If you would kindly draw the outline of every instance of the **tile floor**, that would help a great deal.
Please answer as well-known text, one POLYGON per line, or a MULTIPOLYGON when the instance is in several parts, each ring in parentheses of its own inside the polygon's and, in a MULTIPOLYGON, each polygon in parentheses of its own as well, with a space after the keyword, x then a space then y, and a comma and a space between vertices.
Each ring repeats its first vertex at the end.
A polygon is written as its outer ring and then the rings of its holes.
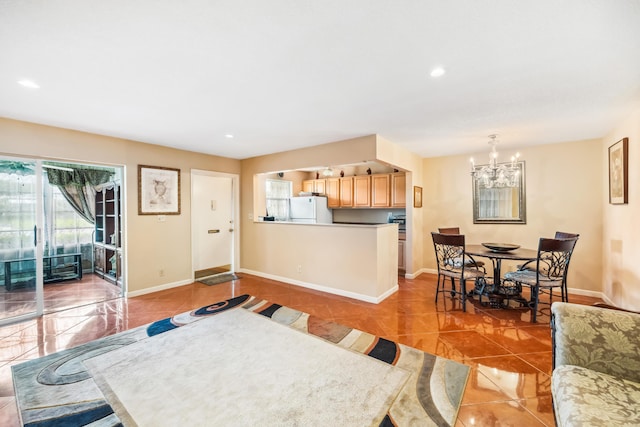
MULTIPOLYGON (((62 310, 81 305, 110 300, 118 297, 121 293, 120 288, 96 275, 84 273, 82 280, 71 280, 49 283, 44 286, 44 312, 48 313, 62 310)), ((36 307, 35 300, 35 291, 34 287, 20 288, 10 291, 6 291, 4 286, 0 286, 0 319, 7 318, 35 311, 36 307)))
MULTIPOLYGON (((551 349, 548 308, 536 324, 529 323, 529 312, 524 309, 500 309, 481 306, 476 302, 468 302, 466 314, 461 311, 458 301, 440 297, 438 303, 434 303, 435 275, 423 274, 415 280, 399 278, 399 292, 376 305, 298 287, 241 273, 241 280, 212 286, 197 283, 129 299, 116 299, 52 313, 38 319, 0 327, 0 426, 19 425, 10 371, 11 365, 75 346, 94 339, 119 332, 220 300, 246 293, 284 305, 468 364, 472 369, 456 425, 461 427, 484 426, 555 426, 550 393, 551 349)), ((593 304, 597 299, 570 295, 571 303, 593 304)))

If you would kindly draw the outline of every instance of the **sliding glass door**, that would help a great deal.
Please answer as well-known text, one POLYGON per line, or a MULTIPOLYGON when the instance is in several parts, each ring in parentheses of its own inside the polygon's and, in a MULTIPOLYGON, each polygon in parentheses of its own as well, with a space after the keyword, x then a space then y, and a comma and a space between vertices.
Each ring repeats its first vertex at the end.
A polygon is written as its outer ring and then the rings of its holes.
POLYGON ((124 245, 120 244, 123 233, 122 215, 114 216, 123 211, 122 198, 109 198, 110 209, 99 212, 119 224, 117 240, 103 241, 104 236, 97 236, 100 226, 96 225, 96 210, 99 204, 96 195, 105 189, 121 188, 123 172, 122 167, 116 167, 55 161, 0 157, 0 324, 61 310, 118 298, 122 296, 125 286, 124 245), (111 250, 111 256, 105 257, 105 250, 111 250))
POLYGON ((43 190, 41 165, 39 161, 15 158, 0 157, 0 309, 0 324, 41 314, 43 310, 43 248, 42 239, 43 219, 42 208, 43 190))

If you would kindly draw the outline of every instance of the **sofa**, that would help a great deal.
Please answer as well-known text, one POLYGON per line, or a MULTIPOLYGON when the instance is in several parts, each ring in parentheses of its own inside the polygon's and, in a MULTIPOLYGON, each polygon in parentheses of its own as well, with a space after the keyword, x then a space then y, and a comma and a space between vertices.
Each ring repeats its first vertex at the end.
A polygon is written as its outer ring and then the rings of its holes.
POLYGON ((640 426, 640 314, 600 307, 556 302, 551 307, 552 314, 551 321, 553 350, 552 396, 557 426, 640 426))

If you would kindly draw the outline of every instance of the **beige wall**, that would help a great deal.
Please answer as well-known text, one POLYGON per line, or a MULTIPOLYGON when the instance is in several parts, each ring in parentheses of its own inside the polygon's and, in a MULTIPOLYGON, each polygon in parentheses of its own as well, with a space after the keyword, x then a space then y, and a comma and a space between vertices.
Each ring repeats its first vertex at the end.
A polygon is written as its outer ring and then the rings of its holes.
POLYGON ((374 303, 380 302, 396 290, 398 285, 397 274, 397 246, 398 233, 396 224, 387 224, 372 226, 358 226, 314 224, 298 224, 274 222, 255 222, 253 226, 256 239, 250 249, 244 244, 245 251, 249 249, 254 257, 247 264, 243 264, 242 271, 281 281, 374 303))
POLYGON ((413 238, 414 230, 421 236, 422 220, 421 209, 412 209, 413 185, 422 186, 422 161, 420 157, 376 135, 362 137, 330 143, 307 148, 242 160, 241 196, 242 200, 242 266, 253 271, 266 271, 267 266, 260 262, 260 252, 270 247, 287 244, 286 240, 271 242, 264 241, 264 236, 259 233, 253 219, 264 214, 264 195, 261 191, 262 187, 256 174, 319 166, 333 166, 353 164, 365 161, 374 161, 407 171, 407 244, 409 248, 407 252, 407 271, 409 276, 418 271, 422 265, 423 253, 423 240, 413 238))
POLYGON ((256 157, 242 160, 241 191, 241 266, 252 271, 261 271, 268 273, 269 266, 261 262, 263 252, 279 245, 287 245, 286 240, 281 240, 276 237, 275 241, 265 241, 265 236, 261 235, 260 224, 255 224, 254 219, 264 215, 264 196, 262 178, 256 175, 261 174, 312 167, 357 163, 367 160, 374 160, 376 139, 374 135, 326 144, 313 147, 256 157))
MULTIPOLYGON (((489 148, 481 152, 466 155, 424 159, 424 228, 423 239, 425 248, 424 267, 433 271, 436 267, 432 241, 430 233, 443 226, 459 226, 467 238, 468 243, 495 242, 506 242, 518 244, 523 247, 536 249, 539 237, 552 237, 556 231, 574 232, 581 234, 571 262, 568 286, 598 296, 602 289, 602 240, 603 218, 602 144, 599 139, 535 146, 520 150, 521 158, 526 162, 526 194, 527 224, 473 224, 472 203, 472 188, 469 158, 474 157, 478 163, 488 159, 489 148)), ((510 154, 505 149, 499 150, 502 158, 509 158, 510 154)))
POLYGON ((607 298, 614 304, 621 307, 634 310, 640 310, 640 255, 640 188, 638 184, 640 180, 640 108, 621 121, 603 140, 600 153, 602 161, 602 180, 605 184, 602 189, 601 197, 604 207, 603 211, 604 223, 602 245, 603 251, 603 290, 607 298), (629 139, 629 171, 628 180, 629 184, 628 205, 609 205, 608 200, 608 147, 625 137, 629 139))
POLYGON ((192 277, 191 265, 190 194, 190 169, 195 169, 240 174, 240 161, 115 138, 4 119, 0 118, 0 154, 125 166, 125 184, 124 188, 126 225, 125 244, 128 269, 127 280, 129 292, 136 292, 173 283, 189 281, 192 277), (138 216, 137 211, 137 164, 161 166, 181 169, 181 215, 166 215, 166 222, 159 222, 157 216, 138 216), (160 278, 159 269, 164 269, 165 276, 160 278))
POLYGON ((421 237, 423 233, 424 223, 424 200, 422 208, 413 208, 413 192, 414 186, 424 187, 422 158, 415 154, 379 136, 377 138, 377 161, 384 162, 399 167, 407 171, 406 178, 406 199, 407 203, 406 210, 407 220, 406 249, 406 265, 407 277, 412 278, 416 277, 423 266, 424 250, 425 252, 424 241, 421 237))
MULTIPOLYGON (((473 225, 471 184, 468 159, 472 155, 477 159, 487 158, 488 149, 470 155, 423 159, 376 135, 369 136, 239 161, 126 140, 38 125, 0 118, 0 154, 125 166, 126 232, 129 291, 137 292, 191 279, 190 212, 190 168, 241 175, 241 268, 264 271, 264 251, 288 243, 276 237, 266 242, 251 219, 263 213, 254 210, 254 174, 310 167, 358 163, 367 160, 374 160, 407 170, 407 200, 409 276, 435 269, 430 232, 440 226, 460 226, 470 242, 507 241, 534 248, 540 236, 550 236, 557 230, 581 233, 569 276, 569 287, 589 293, 603 292, 614 304, 640 310, 640 268, 636 260, 640 258, 640 244, 636 224, 640 211, 639 168, 632 167, 640 162, 640 111, 634 111, 602 140, 590 140, 529 147, 520 151, 526 163, 527 225, 473 225), (167 216, 165 222, 159 222, 156 216, 137 216, 137 164, 148 164, 182 169, 182 215, 167 216), (629 205, 608 205, 607 148, 624 136, 630 140, 629 205), (423 208, 412 208, 413 186, 423 186, 423 208), (165 277, 159 277, 159 269, 165 269, 165 277)), ((509 153, 501 149, 504 159, 509 153)))

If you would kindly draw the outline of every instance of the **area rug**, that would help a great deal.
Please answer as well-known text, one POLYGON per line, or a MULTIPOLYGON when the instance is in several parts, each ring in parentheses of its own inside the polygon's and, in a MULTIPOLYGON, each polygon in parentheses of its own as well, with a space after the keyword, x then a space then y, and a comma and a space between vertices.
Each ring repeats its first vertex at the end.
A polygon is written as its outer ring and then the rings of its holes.
POLYGON ((21 364, 12 367, 18 409, 24 425, 51 426, 93 424, 103 426, 130 425, 320 425, 441 426, 454 425, 469 371, 467 366, 257 298, 243 295, 21 364))
POLYGON ((240 278, 239 276, 233 273, 226 273, 220 274, 214 276, 197 279, 198 282, 208 285, 214 285, 231 281, 236 280, 240 278))

